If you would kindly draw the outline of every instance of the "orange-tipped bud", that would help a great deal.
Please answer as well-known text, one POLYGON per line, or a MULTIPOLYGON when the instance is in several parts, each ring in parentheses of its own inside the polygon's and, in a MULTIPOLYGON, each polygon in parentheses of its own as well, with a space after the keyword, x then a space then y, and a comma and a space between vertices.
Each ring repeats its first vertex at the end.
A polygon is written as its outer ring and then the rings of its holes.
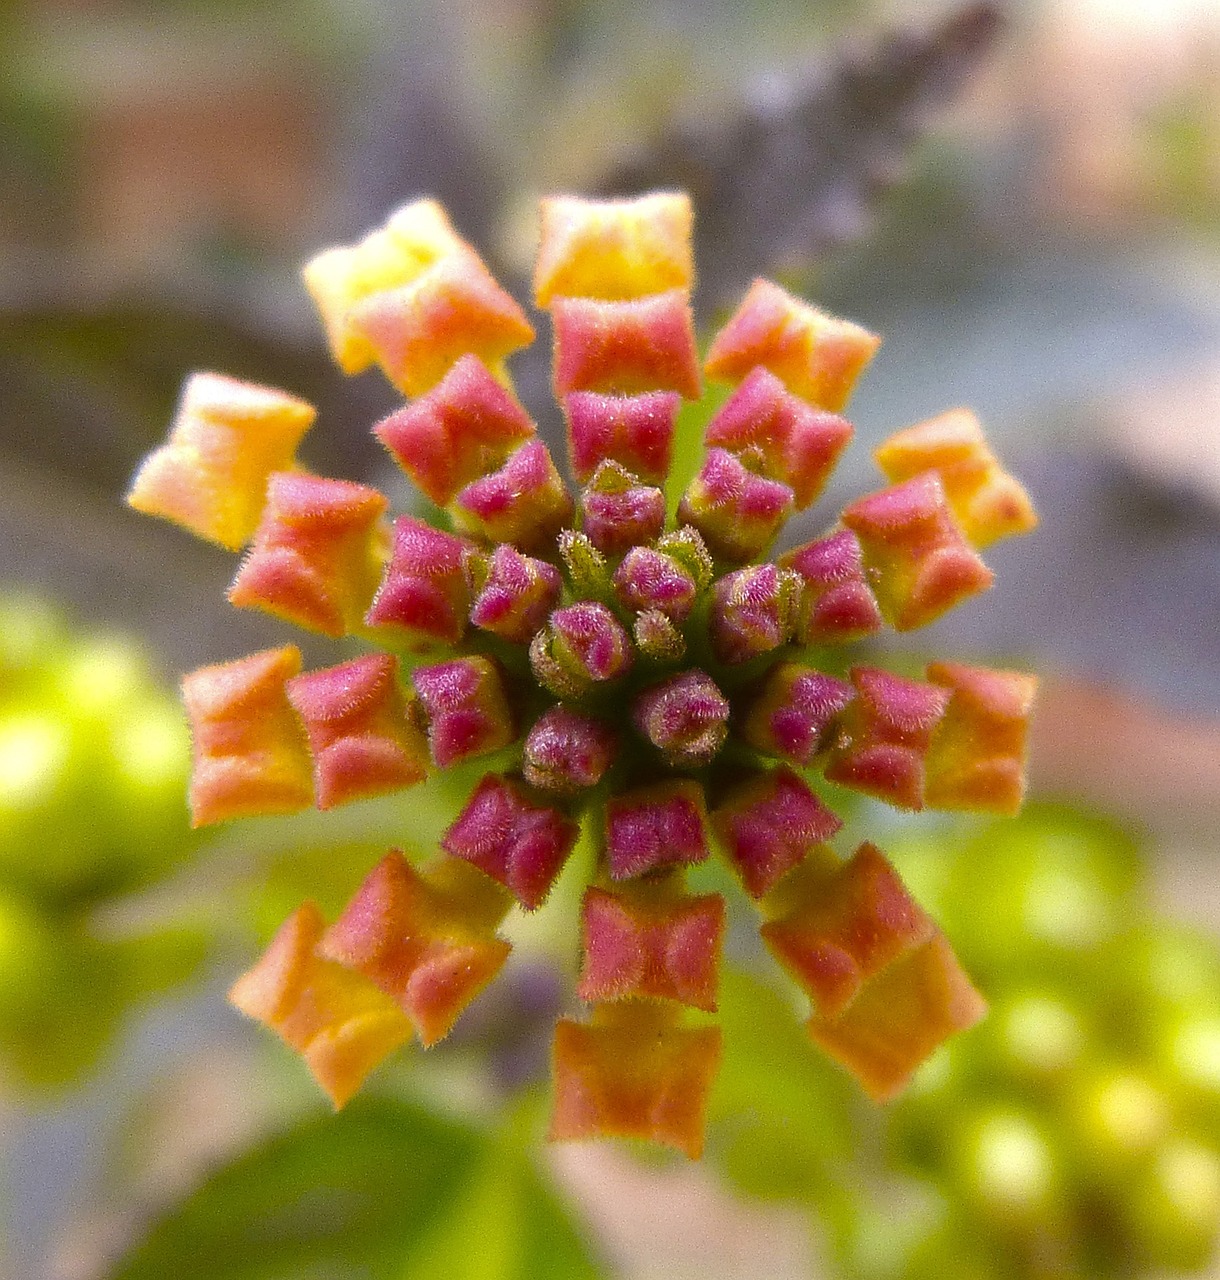
POLYGON ((968 544, 949 507, 941 481, 934 472, 926 472, 905 483, 861 498, 844 509, 842 522, 857 535, 882 610, 888 622, 899 631, 923 627, 965 599, 991 586, 994 576, 968 544))
POLYGON ((386 1057, 410 1038, 411 1024, 400 1008, 371 981, 355 971, 320 957, 316 952, 325 924, 315 904, 307 901, 285 922, 258 963, 235 983, 228 996, 232 1004, 246 1015, 265 1024, 301 1054, 314 1077, 339 1110, 357 1090, 369 1073, 386 1057))
POLYGON ((551 1140, 576 1140, 600 1137, 632 1137, 672 1146, 695 1160, 701 1155, 707 1101, 722 1055, 721 1034, 717 1028, 689 1028, 681 1026, 676 1009, 656 1002, 624 1001, 598 1005, 590 1025, 563 1019, 556 1026, 553 1054, 555 1101, 550 1134, 551 1140))
POLYGON ((149 454, 135 476, 126 499, 135 510, 169 520, 229 550, 239 550, 254 533, 262 513, 269 475, 292 467, 297 446, 317 416, 313 406, 283 392, 211 373, 196 373, 186 381, 166 444, 149 454))
POLYGON ((357 483, 283 471, 270 477, 266 508, 253 543, 230 588, 228 598, 234 606, 259 608, 303 627, 335 637, 359 631, 383 570, 387 537, 381 521, 388 502, 379 491, 357 483))
POLYGON ((420 873, 397 851, 391 851, 370 873, 335 924, 328 929, 319 946, 320 954, 360 975, 395 1001, 427 1047, 446 1037, 459 1015, 499 972, 512 947, 494 934, 508 907, 508 896, 474 869, 442 858, 420 873))
POLYGON ((691 243, 693 215, 689 198, 683 193, 660 192, 628 200, 588 200, 566 196, 541 200, 541 238, 534 279, 536 305, 545 309, 556 295, 623 301, 673 289, 690 290, 694 273, 691 243))
POLYGON ((797 299, 769 280, 756 279, 735 313, 715 337, 703 367, 710 378, 737 383, 743 381, 759 365, 772 372, 794 395, 835 414, 845 407, 855 383, 878 349, 881 339, 856 324, 838 318, 797 299))
POLYGON ((928 680, 951 691, 948 707, 926 758, 926 803, 933 808, 979 810, 1011 815, 1019 811, 1024 794, 1028 723, 1037 684, 1035 676, 937 661, 928 667, 928 680))
POLYGON ((222 664, 202 668, 182 678, 182 694, 192 729, 194 761, 189 793, 192 824, 197 827, 236 817, 292 812, 313 804, 311 765, 304 731, 288 700, 287 683, 301 671, 301 652, 293 645, 222 664))
POLYGON ((1002 467, 989 446, 975 413, 960 407, 894 434, 875 450, 874 457, 889 480, 900 483, 928 470, 937 471, 956 519, 969 541, 980 549, 1001 538, 1028 532, 1037 526, 1038 517, 1024 487, 1002 467))

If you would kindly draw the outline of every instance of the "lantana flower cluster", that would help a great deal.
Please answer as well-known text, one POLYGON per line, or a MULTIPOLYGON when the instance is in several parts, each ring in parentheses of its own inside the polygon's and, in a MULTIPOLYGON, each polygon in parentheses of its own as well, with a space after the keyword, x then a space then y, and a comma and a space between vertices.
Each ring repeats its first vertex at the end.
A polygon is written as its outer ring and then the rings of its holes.
POLYGON ((490 764, 429 860, 418 866, 391 850, 334 922, 303 904, 232 992, 233 1003, 293 1045, 338 1107, 381 1060, 411 1037, 433 1045, 504 965, 511 946, 498 932, 510 908, 538 909, 584 830, 596 844, 596 867, 580 906, 582 1019, 560 1019, 555 1032, 553 1137, 636 1136, 700 1153, 706 1100, 722 1053, 714 1015, 727 907, 720 894, 692 892, 686 871, 715 855, 727 859, 759 914, 764 944, 810 998, 809 1035, 880 1100, 894 1095, 931 1050, 985 1009, 942 934, 871 843, 843 861, 828 845, 841 825, 817 777, 900 806, 1014 812, 1021 804, 1030 676, 938 661, 918 680, 849 660, 844 647, 889 627, 916 629, 992 584, 978 549, 1036 523, 1027 495, 993 455, 973 414, 959 409, 897 433, 875 452, 889 485, 848 505, 830 530, 773 560, 767 556, 787 519, 815 503, 854 431, 841 412, 880 339, 758 279, 700 358, 692 317, 691 203, 681 193, 618 201, 544 199, 533 293, 554 329, 553 387, 566 424, 569 483, 513 390, 505 359, 534 339, 534 325, 431 199, 408 204, 358 243, 320 253, 303 270, 337 363, 349 374, 377 365, 408 401, 372 431, 444 521, 387 515, 388 499, 372 486, 310 474, 294 461, 315 409, 286 393, 203 372, 188 380, 169 438, 137 473, 128 501, 244 556, 228 594, 232 603, 369 646, 366 655, 306 673, 292 644, 191 673, 182 684, 195 739, 190 801, 195 824, 342 804, 415 786, 431 773, 486 757, 490 764), (704 461, 673 507, 665 498, 680 408, 702 396, 704 377, 734 388, 706 425, 704 461))

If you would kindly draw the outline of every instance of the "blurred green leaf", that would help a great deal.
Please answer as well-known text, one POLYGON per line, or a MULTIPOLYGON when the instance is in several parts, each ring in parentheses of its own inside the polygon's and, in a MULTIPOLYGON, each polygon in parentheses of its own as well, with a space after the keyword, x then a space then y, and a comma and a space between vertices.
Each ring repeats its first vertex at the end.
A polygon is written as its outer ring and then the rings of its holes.
POLYGON ((394 1280, 550 1280, 594 1280, 600 1274, 576 1230, 530 1160, 531 1145, 513 1124, 495 1136, 405 1102, 360 1099, 338 1116, 312 1117, 220 1170, 153 1226, 147 1237, 113 1272, 111 1280, 338 1280, 342 1277, 394 1280))

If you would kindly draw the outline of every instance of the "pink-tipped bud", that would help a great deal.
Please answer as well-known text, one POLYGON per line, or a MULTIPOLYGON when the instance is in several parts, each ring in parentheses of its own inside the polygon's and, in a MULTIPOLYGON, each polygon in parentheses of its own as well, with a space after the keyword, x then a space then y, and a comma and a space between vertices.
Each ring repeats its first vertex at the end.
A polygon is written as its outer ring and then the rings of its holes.
POLYGON ((473 553, 467 556, 467 570, 474 587, 474 599, 469 618, 475 626, 514 643, 526 643, 543 624, 559 597, 562 584, 558 571, 548 563, 526 556, 507 544, 500 544, 488 558, 473 553))
POLYGON ((876 668, 853 667, 850 674, 857 695, 841 716, 826 773, 827 779, 877 797, 904 809, 920 809, 924 804, 924 760, 951 698, 948 691, 938 686, 915 681, 876 668))
POLYGON ((588 391, 630 396, 652 391, 673 391, 688 399, 696 399, 702 394, 692 316, 686 291, 673 290, 627 301, 602 301, 577 297, 554 297, 552 311, 555 346, 554 383, 556 398, 562 401, 573 392, 588 391))
POLYGON ((829 730, 835 719, 853 699, 855 692, 851 685, 802 664, 783 662, 772 668, 745 710, 739 730, 743 739, 762 753, 806 767, 829 740, 829 730))
POLYGON ((454 518, 459 525, 493 542, 512 543, 526 551, 548 551, 553 548, 556 535, 570 519, 573 509, 572 501, 547 448, 540 440, 533 440, 519 447, 499 470, 469 484, 457 495, 453 505, 454 518))
POLYGON ((444 769, 462 760, 496 751, 512 742, 516 735, 499 667, 493 660, 482 656, 472 656, 416 668, 411 677, 427 720, 430 753, 437 767, 444 769))
POLYGON ((496 281, 476 253, 467 248, 442 257, 409 284, 368 295, 353 305, 346 319, 351 332, 368 347, 389 380, 406 396, 421 396, 440 383, 458 360, 472 352, 488 364, 497 365, 513 352, 532 343, 535 333, 519 305, 496 281))
POLYGON ((817 846, 828 841, 843 825, 801 778, 784 766, 769 772, 757 773, 732 788, 710 815, 714 830, 738 872, 748 893, 760 899, 817 846))
POLYGON ((297 445, 316 418, 314 407, 286 393, 211 373, 195 373, 186 381, 166 443, 148 455, 134 478, 126 500, 135 510, 169 520, 234 552, 252 537, 263 511, 268 479, 273 472, 291 470, 297 445))
POLYGON ((653 541, 661 534, 665 519, 665 501, 663 492, 658 488, 642 485, 637 478, 616 462, 604 462, 598 466, 581 495, 582 529, 596 548, 608 555, 618 555, 637 545, 653 541))
POLYGON ((934 472, 926 472, 909 481, 857 500, 842 511, 842 522, 857 535, 884 616, 898 630, 911 630, 925 625, 969 597, 991 586, 994 576, 969 545, 953 517, 940 480, 934 472))
POLYGON ((540 202, 541 236, 534 278, 536 305, 545 309, 556 295, 608 299, 636 298, 672 289, 690 289, 694 273, 691 239, 693 216, 690 200, 684 193, 658 192, 624 200, 588 200, 572 196, 547 197, 540 202))
POLYGON ((597 602, 586 601, 553 611, 545 630, 538 633, 531 645, 530 658, 536 678, 558 698, 578 697, 595 687, 618 679, 627 674, 633 665, 633 650, 630 638, 610 610, 597 602))
POLYGON ((377 587, 384 561, 384 531, 380 523, 388 501, 378 490, 357 483, 283 471, 269 478, 266 507, 251 547, 227 594, 234 606, 259 608, 310 630, 337 637, 359 630, 377 587))
POLYGON ((695 768, 707 764, 716 756, 725 740, 730 709, 729 703, 710 676, 696 669, 684 672, 645 689, 636 695, 631 708, 633 722, 639 732, 653 744, 671 767, 695 768))
POLYGON ((191 725, 194 757, 189 793, 192 825, 197 827, 232 818, 297 811, 313 803, 312 769, 305 734, 288 698, 287 683, 301 671, 301 652, 293 645, 221 664, 202 668, 182 678, 182 696, 191 725))
POLYGON ((615 880, 625 880, 664 866, 692 864, 704 861, 709 853, 706 828, 707 818, 703 788, 691 779, 678 779, 636 788, 611 796, 606 805, 605 849, 610 873, 615 880))
POLYGON ((680 1026, 677 1008, 658 1001, 613 1001, 596 1006, 591 1026, 561 1018, 556 1027, 552 1063, 556 1097, 549 1136, 553 1140, 576 1140, 604 1137, 633 1137, 673 1147, 695 1160, 702 1154, 707 1103, 722 1055, 721 1033, 717 1028, 680 1026))
POLYGON ((1020 673, 979 668, 952 663, 932 663, 927 669, 928 680, 951 691, 949 706, 935 734, 926 761, 926 803, 933 808, 978 810, 1013 815, 1019 811, 1024 793, 1028 722, 1037 683, 1034 677, 1020 673))
POLYGON ((426 1048, 447 1035, 459 1015, 501 969, 511 949, 507 942, 493 935, 508 906, 507 895, 472 868, 446 858, 422 871, 413 868, 396 849, 386 856, 366 878, 338 920, 327 931, 318 945, 319 954, 368 979, 395 1001, 409 1019, 426 1048))
POLYGON ((884 473, 892 482, 902 482, 930 469, 937 471, 955 518, 970 542, 980 549, 1003 537, 1026 533, 1036 527, 1038 519, 1029 496, 1017 480, 1004 470, 989 446, 976 416, 968 409, 958 408, 901 431, 885 441, 873 454, 884 473))
POLYGON ((469 595, 464 570, 464 556, 472 547, 468 541, 437 529, 409 516, 395 519, 392 550, 381 584, 365 619, 367 626, 391 628, 403 632, 414 647, 424 648, 436 643, 453 644, 465 633, 469 595))
POLYGON ((676 622, 684 621, 693 609, 698 591, 697 583, 687 569, 678 561, 660 551, 645 547, 635 547, 628 552, 613 575, 613 586, 618 599, 625 608, 635 611, 655 610, 665 614, 676 622))
POLYGON ((634 621, 632 634, 640 656, 656 664, 671 664, 680 661, 686 654, 686 640, 670 617, 658 610, 649 610, 639 614, 634 621))
POLYGON ((880 345, 880 338, 857 325, 831 315, 797 299, 769 280, 756 279, 735 313, 715 337, 704 365, 709 377, 736 383, 744 380, 759 364, 771 371, 794 395, 835 414, 845 407, 857 379, 880 345))
POLYGON ((311 1073, 339 1110, 357 1090, 370 1072, 386 1057, 410 1038, 412 1024, 396 1003, 363 974, 318 956, 317 950, 325 925, 316 904, 307 901, 283 924, 258 962, 233 985, 228 998, 239 1011, 269 1027, 301 1054, 311 1073))
POLYGON ((397 679, 397 660, 390 654, 372 654, 340 665, 293 678, 288 685, 288 697, 304 724, 312 754, 318 808, 326 809, 358 799, 403 789, 421 782, 426 775, 427 751, 422 733, 409 718, 397 679))
POLYGON ((733 451, 756 470, 791 487, 797 511, 808 507, 821 493, 854 432, 850 423, 837 415, 815 408, 786 390, 781 380, 765 368, 759 365, 745 379, 708 425, 704 443, 733 451))
POLYGON ((565 402, 570 459, 573 471, 582 483, 587 482, 603 461, 615 461, 647 482, 661 485, 669 473, 676 416, 682 399, 676 392, 647 392, 633 396, 618 396, 585 391, 570 394, 565 402))
POLYGON ((475 790, 464 809, 442 838, 441 845, 452 856, 466 860, 509 889, 527 910, 536 909, 544 900, 579 836, 580 827, 554 807, 533 803, 521 788, 506 777, 487 775, 475 790))
POLYGON ((770 563, 738 570, 724 576, 715 583, 709 617, 709 631, 713 650, 720 661, 732 664, 741 663, 779 648, 790 640, 794 631, 799 603, 799 577, 770 563))
POLYGON ((591 886, 585 893, 582 911, 583 966, 576 994, 587 1003, 637 998, 672 1000, 715 1013, 719 964, 725 921, 724 899, 718 894, 691 897, 667 884, 642 883, 612 892, 591 886))
POLYGON ((560 704, 549 709, 537 720, 525 739, 523 769, 524 778, 533 786, 562 793, 569 793, 595 786, 613 762, 618 750, 617 734, 609 724, 560 704))
POLYGON ((457 361, 441 383, 427 394, 381 421, 372 429, 406 473, 431 500, 442 506, 448 505, 462 488, 502 464, 512 450, 535 435, 534 424, 510 392, 496 380, 477 356, 468 355, 457 361))
POLYGON ((840 531, 803 545, 780 556, 779 565, 798 574, 803 582, 796 637, 803 644, 847 643, 873 634, 882 627, 881 612, 867 579, 859 541, 849 529, 840 531))
POLYGON ((709 450, 701 470, 691 481, 679 505, 677 518, 697 529, 713 552, 724 560, 739 563, 755 558, 769 546, 792 511, 794 494, 787 485, 753 473, 732 453, 716 448, 709 450))

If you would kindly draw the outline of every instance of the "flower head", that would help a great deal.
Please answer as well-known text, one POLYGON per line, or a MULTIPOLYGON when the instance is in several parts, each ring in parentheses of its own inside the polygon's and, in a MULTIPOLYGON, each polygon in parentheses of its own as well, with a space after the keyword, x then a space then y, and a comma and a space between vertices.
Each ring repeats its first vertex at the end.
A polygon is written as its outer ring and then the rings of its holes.
POLYGON ((168 444, 149 457, 132 486, 131 503, 231 548, 253 539, 230 598, 374 648, 369 655, 304 675, 291 647, 200 670, 183 685, 195 729, 194 821, 338 804, 415 785, 429 772, 489 756, 488 769, 422 869, 389 854, 329 929, 311 906, 294 916, 232 998, 295 1046, 339 1106, 380 1059, 413 1033, 431 1045, 494 975, 509 951, 496 930, 509 907, 538 908, 584 830, 598 854, 581 912, 583 1021, 562 1020, 556 1033, 554 1138, 635 1135, 697 1154, 721 1044, 713 1021, 726 906, 720 895, 690 892, 687 868, 723 855, 762 914, 762 941, 811 999, 810 1037, 881 1099, 893 1095, 937 1043, 979 1018, 984 1007, 945 939, 872 844, 843 861, 827 845, 841 825, 824 779, 901 806, 1015 810, 1021 800, 1030 677, 936 662, 922 681, 849 661, 845 646, 882 628, 920 627, 992 583, 977 548, 1034 526, 1032 507, 964 409, 899 432, 876 452, 890 485, 851 504, 832 528, 773 562, 766 557, 789 516, 814 504, 854 430, 841 413, 880 339, 759 280, 716 336, 701 370, 692 317, 691 209, 685 195, 664 192, 629 201, 544 200, 534 301, 552 315, 555 393, 564 414, 573 491, 513 390, 504 358, 533 337, 529 321, 431 200, 408 205, 358 244, 326 251, 304 269, 336 359, 350 373, 376 363, 411 401, 372 429, 396 463, 447 518, 442 529, 408 515, 386 525, 387 500, 373 488, 307 475, 292 459, 313 412, 288 395, 205 374, 191 379, 168 444), (705 459, 684 492, 665 495, 685 403, 701 399, 703 375, 736 387, 705 427, 705 459))

